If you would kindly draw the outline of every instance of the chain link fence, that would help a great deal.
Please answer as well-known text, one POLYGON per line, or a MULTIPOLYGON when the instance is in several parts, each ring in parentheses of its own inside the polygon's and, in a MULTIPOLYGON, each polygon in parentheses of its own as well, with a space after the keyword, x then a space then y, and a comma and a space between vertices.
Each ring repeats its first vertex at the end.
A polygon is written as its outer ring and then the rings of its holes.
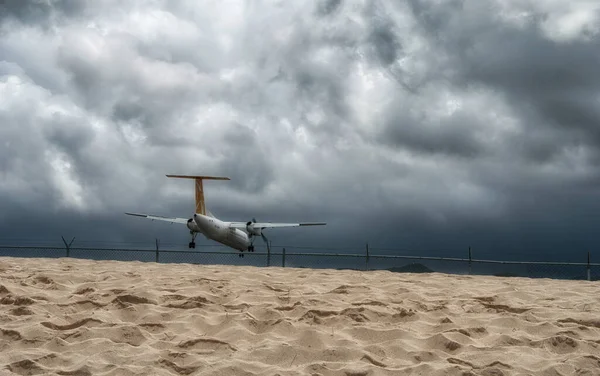
POLYGON ((368 245, 362 249, 328 249, 309 247, 255 246, 256 252, 239 252, 225 249, 218 245, 202 246, 202 250, 159 249, 158 242, 156 249, 106 248, 93 248, 71 247, 65 243, 66 247, 50 247, 0 246, 0 257, 18 257, 51 258, 70 257, 83 259, 150 262, 203 264, 210 265, 240 265, 262 267, 322 268, 337 269, 368 270, 387 270, 395 272, 425 273, 435 272, 463 274, 583 280, 600 280, 600 264, 591 262, 589 252, 586 260, 579 262, 546 262, 486 260, 472 258, 470 250, 467 258, 457 258, 437 256, 422 256, 410 255, 407 250, 369 249, 368 245))

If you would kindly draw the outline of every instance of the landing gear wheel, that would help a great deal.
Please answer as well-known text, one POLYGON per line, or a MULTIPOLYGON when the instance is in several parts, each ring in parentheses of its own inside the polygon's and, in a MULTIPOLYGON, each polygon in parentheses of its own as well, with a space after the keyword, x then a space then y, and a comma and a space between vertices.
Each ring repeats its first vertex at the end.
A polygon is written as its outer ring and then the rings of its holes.
POLYGON ((251 245, 248 247, 248 251, 250 252, 254 252, 254 247, 255 246, 251 245))
POLYGON ((188 245, 190 249, 194 248, 195 250, 195 239, 198 233, 196 232, 190 231, 190 233, 192 236, 192 240, 188 245))
POLYGON ((239 254, 240 259, 241 258, 245 257, 244 256, 244 255, 241 251, 239 254))

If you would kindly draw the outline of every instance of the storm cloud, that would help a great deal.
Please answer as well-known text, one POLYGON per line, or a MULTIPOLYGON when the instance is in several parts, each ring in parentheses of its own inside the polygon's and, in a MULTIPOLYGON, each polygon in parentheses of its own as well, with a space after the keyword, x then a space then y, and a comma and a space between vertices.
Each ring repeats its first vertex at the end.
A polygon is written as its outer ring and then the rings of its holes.
POLYGON ((192 182, 166 179, 166 173, 227 175, 231 182, 206 182, 207 206, 225 220, 326 221, 329 225, 321 229, 270 231, 273 243, 345 246, 367 242, 378 248, 461 249, 472 246, 490 253, 505 252, 565 253, 592 250, 600 245, 593 235, 600 222, 600 74, 600 5, 595 1, 410 0, 406 2, 325 0, 312 2, 234 1, 45 1, 3 0, 0 13, 0 240, 56 241, 61 235, 116 242, 150 242, 156 237, 187 245, 187 229, 123 216, 124 210, 187 218, 192 212, 192 182))

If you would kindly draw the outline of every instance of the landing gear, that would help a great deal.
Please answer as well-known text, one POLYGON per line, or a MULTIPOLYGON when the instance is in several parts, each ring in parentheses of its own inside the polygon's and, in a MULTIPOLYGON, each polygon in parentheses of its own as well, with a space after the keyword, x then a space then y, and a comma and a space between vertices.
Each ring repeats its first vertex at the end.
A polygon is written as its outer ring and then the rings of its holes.
POLYGON ((190 233, 192 236, 192 240, 188 245, 189 248, 191 249, 195 249, 195 239, 198 233, 196 232, 190 231, 190 233))
MULTIPOLYGON (((254 252, 254 247, 251 243, 248 247, 247 251, 250 252, 254 252)), ((239 254, 240 259, 241 258, 244 257, 244 250, 241 250, 239 254)))

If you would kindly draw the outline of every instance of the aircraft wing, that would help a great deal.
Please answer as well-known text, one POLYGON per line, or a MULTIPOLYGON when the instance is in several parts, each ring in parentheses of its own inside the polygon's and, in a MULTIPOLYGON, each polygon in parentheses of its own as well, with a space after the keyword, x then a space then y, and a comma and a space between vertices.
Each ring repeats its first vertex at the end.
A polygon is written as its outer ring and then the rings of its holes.
POLYGON ((167 221, 165 222, 176 223, 187 224, 188 220, 189 219, 181 218, 174 218, 159 216, 135 213, 127 213, 127 212, 124 214, 128 215, 140 217, 149 219, 154 220, 167 221))
MULTIPOLYGON (((326 223, 320 222, 312 222, 290 223, 273 223, 269 222, 267 223, 263 223, 253 222, 252 224, 254 228, 262 228, 260 229, 269 228, 295 227, 306 226, 326 225, 326 223)), ((229 225, 230 228, 234 228, 245 229, 247 225, 247 222, 230 222, 229 225)))

